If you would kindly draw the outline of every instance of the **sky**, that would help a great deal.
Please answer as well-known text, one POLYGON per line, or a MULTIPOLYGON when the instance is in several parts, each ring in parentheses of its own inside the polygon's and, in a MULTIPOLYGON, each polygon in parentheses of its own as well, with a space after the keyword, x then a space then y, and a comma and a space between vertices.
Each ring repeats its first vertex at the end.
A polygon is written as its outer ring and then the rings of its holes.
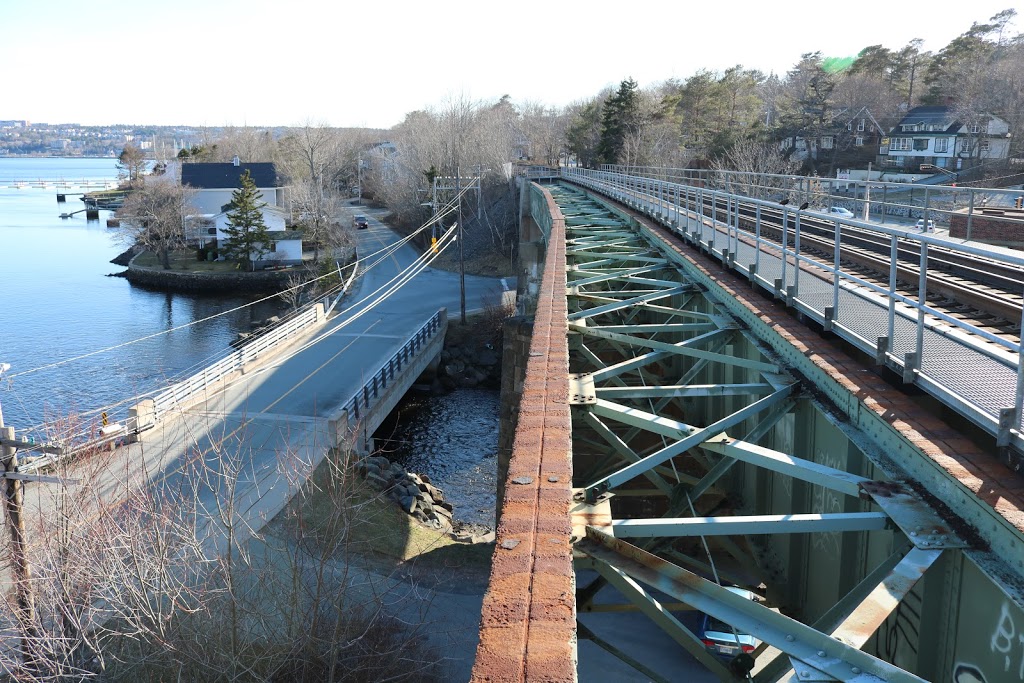
MULTIPOLYGON (((783 75, 804 53, 820 51, 827 57, 852 56, 871 44, 897 49, 920 37, 926 50, 936 51, 970 27, 1015 4, 1016 0, 980 0, 956 4, 956 11, 918 4, 862 0, 856 3, 743 0, 700 2, 681 0, 561 0, 498 2, 483 0, 275 0, 0 0, 0 118, 50 123, 257 126, 323 124, 344 127, 391 128, 414 110, 438 107, 452 97, 487 102, 508 94, 514 102, 560 106, 588 98, 630 76, 644 87, 672 78, 684 79, 702 68, 718 71, 737 64, 783 75)), ((1011 30, 1024 31, 1024 17, 1011 30)))

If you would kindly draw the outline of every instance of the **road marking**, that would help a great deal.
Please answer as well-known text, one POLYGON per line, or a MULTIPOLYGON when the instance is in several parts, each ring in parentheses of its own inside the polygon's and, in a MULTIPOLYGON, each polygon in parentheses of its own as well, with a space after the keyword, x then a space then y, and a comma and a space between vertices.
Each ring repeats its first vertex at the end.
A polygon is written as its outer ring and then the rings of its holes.
MULTIPOLYGON (((261 414, 269 411, 317 373, 349 348, 355 341, 359 337, 356 337, 318 367, 308 374, 301 380, 295 384, 291 388, 263 410, 259 411, 261 414)), ((381 322, 380 318, 365 329, 369 330, 381 322)))

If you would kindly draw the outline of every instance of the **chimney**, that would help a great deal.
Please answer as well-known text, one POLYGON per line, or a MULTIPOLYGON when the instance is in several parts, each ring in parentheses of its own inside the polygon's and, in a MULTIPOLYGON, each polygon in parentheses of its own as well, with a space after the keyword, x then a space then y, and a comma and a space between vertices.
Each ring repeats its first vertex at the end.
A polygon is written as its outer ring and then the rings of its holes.
POLYGON ((233 158, 232 162, 235 167, 241 166, 240 165, 240 160, 239 158, 236 154, 233 158))

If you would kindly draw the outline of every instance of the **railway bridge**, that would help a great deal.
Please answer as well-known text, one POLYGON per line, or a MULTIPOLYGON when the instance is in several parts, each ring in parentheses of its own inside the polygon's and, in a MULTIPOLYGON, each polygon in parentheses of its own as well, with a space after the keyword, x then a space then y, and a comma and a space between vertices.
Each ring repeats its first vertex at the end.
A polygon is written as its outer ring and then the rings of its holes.
MULTIPOLYGON (((688 680, 1023 681, 1024 672, 1024 520, 1020 477, 1022 380, 1020 327, 993 330, 934 295, 951 252, 983 260, 979 271, 1023 269, 1024 259, 1006 252, 788 205, 789 196, 757 199, 683 179, 673 181, 607 171, 563 169, 558 183, 524 189, 523 253, 537 253, 536 266, 519 277, 521 312, 533 319, 507 335, 505 397, 511 414, 499 451, 500 514, 489 589, 485 598, 473 677, 475 681, 688 680), (869 250, 854 241, 868 231, 882 240, 885 274, 869 275, 860 267, 869 250), (722 641, 706 635, 709 622, 733 633, 722 641), (811 250, 812 225, 825 229, 811 250)), ((963 285, 967 266, 952 266, 963 285)))

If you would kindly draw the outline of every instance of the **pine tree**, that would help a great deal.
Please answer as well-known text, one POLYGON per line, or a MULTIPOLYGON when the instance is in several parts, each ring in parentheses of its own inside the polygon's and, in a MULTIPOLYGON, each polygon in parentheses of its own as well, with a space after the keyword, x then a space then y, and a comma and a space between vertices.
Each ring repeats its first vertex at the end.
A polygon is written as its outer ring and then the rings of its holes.
POLYGON ((234 191, 227 215, 228 221, 224 231, 227 237, 222 249, 229 258, 240 261, 250 261, 251 269, 255 271, 255 262, 270 251, 271 239, 261 211, 268 203, 259 200, 259 193, 247 169, 241 177, 240 188, 234 191))
POLYGON ((606 101, 602 110, 601 135, 597 151, 598 159, 601 163, 610 164, 618 163, 627 135, 636 124, 639 117, 639 107, 640 103, 637 82, 630 78, 621 82, 618 92, 606 101))

